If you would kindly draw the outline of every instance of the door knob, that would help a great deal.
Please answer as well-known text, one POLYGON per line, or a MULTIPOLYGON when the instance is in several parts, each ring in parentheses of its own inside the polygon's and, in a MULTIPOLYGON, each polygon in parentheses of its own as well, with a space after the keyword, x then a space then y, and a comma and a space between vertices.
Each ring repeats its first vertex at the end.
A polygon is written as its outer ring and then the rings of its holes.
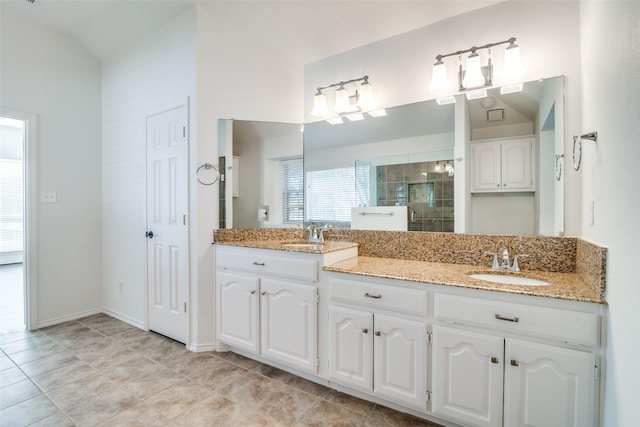
POLYGON ((153 238, 154 236, 154 235, 153 231, 147 231, 145 234, 146 237, 149 238, 153 238))

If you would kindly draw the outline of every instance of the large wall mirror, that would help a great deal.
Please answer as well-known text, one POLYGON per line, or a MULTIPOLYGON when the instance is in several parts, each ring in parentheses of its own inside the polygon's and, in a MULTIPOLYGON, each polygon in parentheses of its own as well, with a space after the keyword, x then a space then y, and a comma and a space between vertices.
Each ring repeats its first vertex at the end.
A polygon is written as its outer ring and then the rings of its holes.
MULTIPOLYGON (((433 100, 388 108, 385 116, 373 117, 366 114, 363 120, 351 121, 345 118, 341 124, 319 121, 304 125, 304 145, 300 125, 232 120, 220 120, 220 165, 227 178, 221 183, 220 228, 272 227, 331 224, 335 227, 363 229, 518 234, 563 235, 563 192, 564 82, 562 76, 525 83, 521 92, 501 94, 499 88, 489 89, 487 97, 470 101, 460 94, 455 98, 467 108, 457 108, 453 105, 439 105, 433 100), (492 145, 505 145, 509 140, 530 140, 531 152, 530 188, 513 191, 509 187, 477 191, 473 181, 480 163, 474 160, 475 150, 469 148, 492 145), (457 208, 468 213, 463 225, 454 223, 457 208), (456 129, 467 129, 462 139, 456 129), (462 186, 456 179, 465 181, 462 186)), ((506 158, 512 154, 500 152, 506 158)))

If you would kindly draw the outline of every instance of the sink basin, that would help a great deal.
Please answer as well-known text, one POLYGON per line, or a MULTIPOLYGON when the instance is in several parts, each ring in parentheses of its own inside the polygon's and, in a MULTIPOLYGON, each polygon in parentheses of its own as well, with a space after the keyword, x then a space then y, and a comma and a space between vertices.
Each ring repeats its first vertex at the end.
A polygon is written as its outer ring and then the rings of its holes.
POLYGON ((512 275, 503 274, 487 273, 481 274, 469 274, 468 277, 476 279, 498 283, 514 285, 535 286, 546 286, 551 284, 546 281, 538 279, 527 277, 512 275))

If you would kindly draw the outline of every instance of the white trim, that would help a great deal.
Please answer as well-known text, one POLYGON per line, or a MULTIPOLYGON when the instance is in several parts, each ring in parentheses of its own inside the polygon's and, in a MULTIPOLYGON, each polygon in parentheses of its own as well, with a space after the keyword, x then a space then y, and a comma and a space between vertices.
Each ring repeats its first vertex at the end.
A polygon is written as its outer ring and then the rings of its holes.
POLYGON ((51 319, 37 324, 37 329, 55 325, 66 322, 71 321, 90 316, 101 313, 103 309, 99 308, 95 308, 93 309, 84 311, 51 319))
POLYGON ((187 350, 194 352, 205 352, 216 351, 216 345, 214 344, 200 345, 191 343, 191 344, 187 346, 187 350))
POLYGON ((139 321, 109 309, 103 308, 101 312, 119 320, 130 325, 143 330, 148 331, 148 328, 145 328, 144 322, 139 321))
POLYGON ((27 330, 35 330, 38 323, 37 296, 37 198, 38 189, 37 184, 37 158, 36 154, 37 142, 37 115, 0 106, 0 116, 21 120, 25 122, 23 151, 24 177, 24 214, 25 218, 24 225, 24 270, 25 320, 27 330))

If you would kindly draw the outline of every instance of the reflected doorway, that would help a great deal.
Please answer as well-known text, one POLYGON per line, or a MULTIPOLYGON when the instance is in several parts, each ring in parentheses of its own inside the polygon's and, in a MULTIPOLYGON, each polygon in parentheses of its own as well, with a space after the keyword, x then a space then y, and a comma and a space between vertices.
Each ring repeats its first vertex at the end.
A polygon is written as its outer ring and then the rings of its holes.
POLYGON ((26 121, 0 116, 0 294, 0 332, 4 333, 24 329, 26 324, 25 311, 25 276, 24 272, 25 252, 25 202, 24 156, 25 150, 25 137, 26 121))

